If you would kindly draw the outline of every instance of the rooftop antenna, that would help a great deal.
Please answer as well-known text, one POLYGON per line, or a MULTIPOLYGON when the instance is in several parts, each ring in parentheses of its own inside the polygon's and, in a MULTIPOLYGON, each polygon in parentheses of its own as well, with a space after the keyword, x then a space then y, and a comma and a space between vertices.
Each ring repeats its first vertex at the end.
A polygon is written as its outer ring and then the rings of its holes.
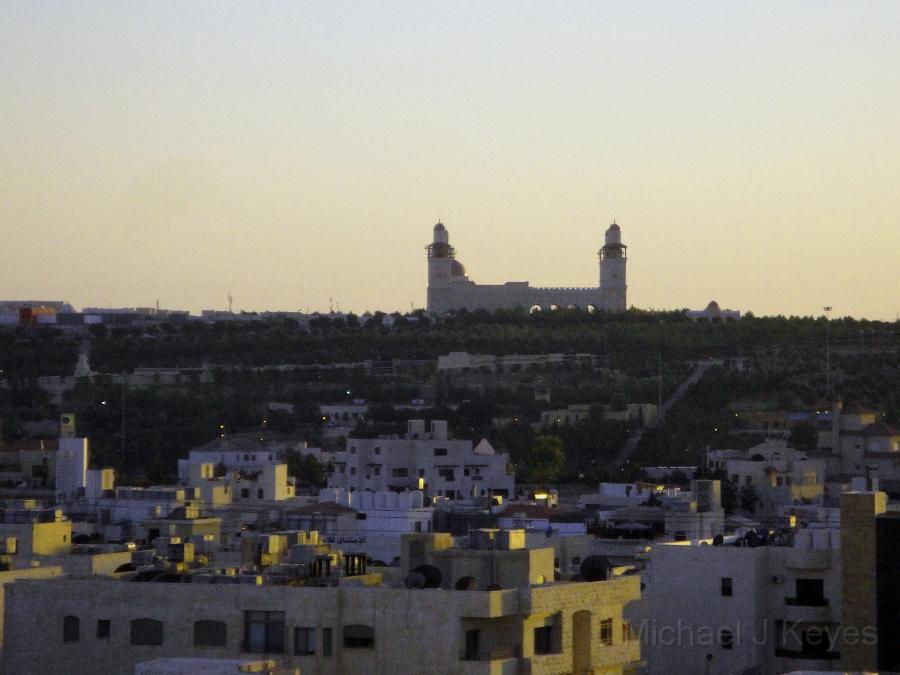
POLYGON ((334 311, 333 298, 331 297, 329 297, 329 301, 330 305, 329 313, 333 313, 334 311))
POLYGON ((231 293, 229 292, 227 296, 228 302, 228 308, 229 314, 233 313, 233 297, 231 293))

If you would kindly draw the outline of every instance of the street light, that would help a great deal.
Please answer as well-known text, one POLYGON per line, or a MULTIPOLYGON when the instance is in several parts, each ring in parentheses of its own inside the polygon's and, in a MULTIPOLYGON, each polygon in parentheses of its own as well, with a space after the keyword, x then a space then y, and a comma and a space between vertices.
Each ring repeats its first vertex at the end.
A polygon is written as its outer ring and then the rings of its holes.
POLYGON ((830 373, 830 313, 832 309, 832 306, 824 306, 823 309, 826 316, 826 388, 827 394, 831 394, 830 373))

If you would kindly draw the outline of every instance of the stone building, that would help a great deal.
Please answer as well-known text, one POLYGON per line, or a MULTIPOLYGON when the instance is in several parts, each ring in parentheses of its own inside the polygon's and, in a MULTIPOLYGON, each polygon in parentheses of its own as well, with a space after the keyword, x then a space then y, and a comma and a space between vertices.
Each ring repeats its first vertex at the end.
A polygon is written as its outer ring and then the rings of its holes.
POLYGON ((522 549, 522 531, 486 532, 478 543, 492 546, 455 550, 450 535, 409 535, 404 544, 405 583, 383 582, 382 575, 348 568, 337 579, 319 574, 305 583, 299 575, 282 583, 262 583, 260 577, 248 577, 248 583, 222 577, 189 583, 160 583, 68 578, 43 581, 21 580, 7 585, 5 640, 17 648, 3 651, 2 672, 11 675, 30 673, 78 675, 131 674, 137 663, 166 657, 237 658, 251 654, 274 661, 278 668, 299 668, 306 673, 456 673, 468 674, 557 673, 632 673, 640 658, 640 643, 623 617, 623 607, 640 597, 638 576, 607 577, 592 581, 553 581, 553 549, 522 549))
POLYGON ((433 242, 427 246, 428 266, 427 308, 431 312, 439 314, 461 309, 494 311, 519 307, 534 311, 573 308, 588 310, 624 311, 626 307, 626 246, 622 244, 620 226, 614 223, 606 231, 604 244, 599 251, 599 285, 595 287, 531 287, 528 281, 490 285, 478 284, 468 278, 465 267, 456 257, 455 249, 450 245, 448 231, 440 221, 434 226, 433 242))

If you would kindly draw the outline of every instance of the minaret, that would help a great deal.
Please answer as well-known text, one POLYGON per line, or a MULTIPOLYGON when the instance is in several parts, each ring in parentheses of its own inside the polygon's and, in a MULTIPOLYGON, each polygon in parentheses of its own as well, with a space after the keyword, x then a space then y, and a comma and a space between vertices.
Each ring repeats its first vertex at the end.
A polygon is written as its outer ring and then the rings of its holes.
POLYGON ((449 238, 448 231, 442 223, 438 222, 433 229, 433 242, 426 246, 428 262, 428 283, 427 302, 428 310, 434 312, 447 311, 442 302, 445 298, 451 279, 452 264, 455 254, 453 247, 449 245, 449 238))
POLYGON ((605 304, 604 310, 624 311, 627 307, 626 300, 626 266, 627 258, 626 251, 627 247, 621 243, 621 233, 620 226, 614 222, 607 230, 605 234, 605 245, 599 250, 600 288, 605 304))

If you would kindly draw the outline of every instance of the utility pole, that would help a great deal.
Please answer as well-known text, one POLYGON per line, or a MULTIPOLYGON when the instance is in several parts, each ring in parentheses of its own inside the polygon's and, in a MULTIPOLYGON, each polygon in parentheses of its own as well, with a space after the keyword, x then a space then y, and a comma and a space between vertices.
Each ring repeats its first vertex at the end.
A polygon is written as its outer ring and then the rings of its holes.
POLYGON ((657 447, 660 458, 663 452, 663 439, 662 416, 663 412, 662 407, 663 400, 662 393, 662 381, 663 377, 662 362, 662 354, 660 349, 658 352, 658 404, 656 420, 657 447))
POLYGON ((825 306, 826 318, 826 388, 830 396, 832 390, 831 385, 830 353, 830 316, 831 306, 825 306))
POLYGON ((125 464, 126 440, 126 416, 125 412, 127 380, 127 376, 124 372, 122 375, 121 412, 121 456, 123 471, 124 472, 125 464))

